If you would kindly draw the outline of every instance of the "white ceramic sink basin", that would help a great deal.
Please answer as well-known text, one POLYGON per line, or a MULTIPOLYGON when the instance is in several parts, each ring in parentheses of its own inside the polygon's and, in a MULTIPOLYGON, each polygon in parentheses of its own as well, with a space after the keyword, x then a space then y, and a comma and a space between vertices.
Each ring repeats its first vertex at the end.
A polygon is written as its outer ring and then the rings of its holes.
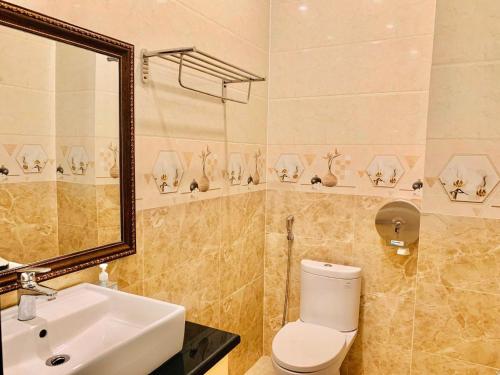
POLYGON ((89 284, 81 284, 59 292, 56 299, 52 301, 37 300, 37 317, 30 321, 21 322, 17 320, 17 306, 1 311, 4 370, 5 375, 57 374, 132 375, 148 374, 182 349, 185 319, 185 307, 113 290, 89 284), (57 366, 47 366, 46 360, 57 355, 69 355, 69 360, 57 366))

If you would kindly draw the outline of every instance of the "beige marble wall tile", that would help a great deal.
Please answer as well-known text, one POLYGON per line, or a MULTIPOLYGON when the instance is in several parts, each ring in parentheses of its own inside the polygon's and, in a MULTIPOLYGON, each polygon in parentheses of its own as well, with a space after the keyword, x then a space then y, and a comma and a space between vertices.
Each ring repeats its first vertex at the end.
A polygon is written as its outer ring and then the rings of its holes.
POLYGON ((272 363, 271 358, 268 356, 262 356, 251 368, 251 369, 246 372, 245 375, 275 375, 275 372, 272 363))
POLYGON ((317 47, 338 44, 406 37, 416 35, 432 33, 435 7, 435 1, 431 0, 416 1, 410 0, 393 0, 380 2, 368 1, 353 2, 342 0, 309 0, 305 1, 272 1, 271 34, 271 51, 277 51, 317 47))
POLYGON ((264 191, 227 197, 220 199, 209 200, 144 211, 144 273, 156 276, 144 280, 144 295, 182 304, 187 308, 187 319, 236 332, 242 335, 242 343, 231 357, 230 362, 231 372, 237 374, 250 367, 262 354, 263 246, 258 244, 264 233, 264 191), (221 243, 231 245, 238 254, 238 262, 224 261, 218 249, 221 243), (232 284, 235 275, 237 279, 232 284), (219 270, 219 256, 221 265, 219 270))
POLYGON ((415 351, 412 354, 412 374, 415 375, 495 375, 498 373, 498 369, 493 368, 456 360, 445 356, 431 354, 423 352, 415 351))
POLYGON ((439 285, 496 294, 500 294, 500 220, 464 217, 460 217, 432 214, 424 214, 421 220, 421 228, 418 270, 418 280, 439 285))
MULTIPOLYGON (((97 92, 102 92, 119 94, 119 83, 118 64, 110 64, 110 60, 109 62, 106 55, 99 54, 95 56, 96 67, 95 76, 95 88, 97 92)), ((118 129, 118 123, 115 127, 108 123, 108 129, 118 129)), ((116 134, 111 134, 111 136, 116 136, 116 134)), ((106 134, 100 134, 103 136, 106 134)))
POLYGON ((284 301, 287 257, 287 245, 286 236, 282 234, 270 233, 266 233, 265 271, 264 276, 265 291, 264 292, 264 353, 270 355, 272 340, 281 327, 284 301))
POLYGON ((408 292, 394 293, 376 293, 363 296, 361 302, 360 323, 357 340, 362 342, 366 345, 392 345, 397 347, 401 350, 410 351, 412 346, 413 323, 413 319, 415 300, 415 290, 409 290, 408 292))
POLYGON ((96 197, 96 187, 93 185, 70 183, 58 181, 57 186, 57 197, 58 219, 60 224, 70 225, 91 228, 96 228, 97 224, 96 197))
MULTIPOLYGON (((94 92, 95 88, 96 57, 95 52, 64 43, 57 43, 55 50, 55 89, 58 92, 90 91, 94 92)), ((70 125, 68 123, 64 125, 70 125)))
POLYGON ((216 328, 220 327, 220 300, 214 303, 209 305, 209 306, 202 310, 193 310, 188 313, 187 318, 189 321, 193 321, 199 324, 205 325, 216 328))
POLYGON ((6 86, 0 85, 0 99, 3 104, 0 114, 0 119, 2 122, 2 130, 3 134, 20 134, 19 130, 22 129, 22 134, 39 135, 45 135, 54 134, 54 126, 55 116, 53 111, 51 110, 54 99, 54 94, 36 90, 20 88, 12 86, 6 86), (30 111, 23 110, 29 106, 30 111))
POLYGON ((270 106, 268 132, 268 143, 273 144, 367 144, 425 144, 426 133, 428 95, 424 92, 417 93, 405 93, 320 97, 304 99, 279 99, 270 101, 270 106), (379 126, 382 121, 385 126, 379 126))
POLYGON ((373 93, 404 91, 428 91, 431 55, 432 51, 432 36, 423 36, 404 39, 349 45, 299 51, 278 53, 273 54, 271 60, 271 76, 270 97, 275 98, 305 97, 327 95, 373 93))
POLYGON ((56 92, 55 97, 55 105, 57 109, 55 112, 55 118, 56 124, 60 124, 57 128, 57 136, 65 136, 72 137, 76 136, 81 137, 93 137, 95 130, 95 98, 94 91, 69 91, 67 92, 56 92), (65 124, 65 126, 60 125, 65 124))
POLYGON ((344 372, 347 368, 348 375, 409 375, 411 363, 411 351, 402 350, 398 347, 388 345, 364 344, 359 340, 356 339, 343 365, 344 372))
POLYGON ((104 245, 118 242, 121 240, 122 236, 121 226, 114 226, 112 227, 108 227, 98 228, 97 231, 97 243, 100 245, 104 245))
POLYGON ((500 322, 498 318, 500 314, 500 296, 451 288, 424 283, 418 283, 415 315, 414 350, 443 355, 452 358, 495 368, 500 368, 500 340, 498 336, 500 329, 500 322))
POLYGON ((58 241, 59 245, 59 253, 66 254, 87 249, 97 246, 99 242, 98 235, 98 223, 96 199, 96 186, 92 185, 58 181, 57 184, 57 216, 59 231, 58 241))
POLYGON ((222 298, 229 295, 255 279, 262 276, 264 272, 264 214, 265 192, 256 192, 225 197, 222 200, 222 220, 223 224, 222 231, 221 264, 221 288, 222 298))
POLYGON ((229 355, 230 374, 244 374, 262 355, 263 315, 264 279, 260 277, 240 289, 231 295, 221 300, 221 328, 231 332, 238 332, 241 336, 241 344, 229 355))
POLYGON ((2 60, 0 63, 0 68, 2 72, 2 85, 21 87, 39 90, 47 93, 54 90, 54 76, 55 42, 49 40, 42 37, 20 31, 3 26, 0 29, 0 48, 4 51, 2 60))
POLYGON ((4 309, 12 306, 16 304, 17 304, 17 292, 15 291, 10 291, 12 292, 5 293, 0 295, 0 305, 1 309, 4 309))
POLYGON ((483 139, 500 138, 500 127, 495 125, 500 117, 499 105, 500 101, 500 92, 497 83, 500 78, 500 64, 496 62, 476 64, 433 66, 431 76, 429 106, 428 138, 461 138, 483 139))
POLYGON ((267 211, 266 218, 266 231, 269 233, 285 233, 286 229, 286 217, 293 214, 295 218, 294 227, 294 233, 298 236, 305 237, 331 239, 343 242, 348 242, 352 240, 353 236, 353 216, 354 197, 345 195, 314 193, 290 192, 273 190, 269 190, 267 194, 266 207, 267 211))
POLYGON ((500 5, 496 0, 480 0, 471 2, 467 0, 439 0, 437 2, 433 63, 438 64, 500 59, 500 42, 497 36, 500 31, 499 21, 500 5))
MULTIPOLYGON (((237 64, 243 63, 247 60, 246 64, 250 70, 257 70, 258 65, 267 65, 266 52, 242 42, 241 38, 217 22, 196 11, 189 8, 177 1, 159 2, 130 2, 125 5, 119 0, 114 0, 104 5, 97 1, 80 4, 67 3, 54 5, 50 4, 48 8, 31 0, 22 2, 29 8, 46 12, 54 16, 104 34, 128 41, 138 47, 136 51, 137 57, 142 47, 154 48, 165 44, 183 46, 193 44, 193 40, 197 41, 197 47, 219 56, 223 56, 237 64), (101 11, 97 18, 92 12, 99 4, 101 11), (166 40, 164 35, 159 35, 158 29, 163 30, 168 36, 166 40), (123 27, 125 21, 129 21, 128 27, 123 27), (151 29, 150 25, 157 25, 156 30, 151 29), (190 27, 186 28, 187 23, 190 27), (228 49, 229 44, 232 48, 228 49)), ((238 9, 243 14, 243 9, 238 9)))
POLYGON ((160 275, 181 265, 197 259, 206 252, 218 251, 221 239, 221 218, 220 214, 221 202, 219 198, 210 200, 196 201, 192 203, 147 210, 144 211, 144 247, 145 261, 144 266, 147 275, 154 276, 160 275))
MULTIPOLYGON (((95 133, 95 137, 104 137, 117 138, 119 133, 119 126, 120 122, 119 117, 119 107, 120 103, 119 94, 115 92, 96 91, 94 92, 95 104, 95 116, 94 121, 95 133)), ((117 71, 108 73, 110 76, 119 77, 118 68, 116 67, 117 71)))
POLYGON ((59 223, 58 228, 58 255, 64 255, 88 249, 93 248, 99 245, 98 232, 97 228, 88 228, 81 226, 76 226, 59 223))
MULTIPOLYGON (((186 309, 187 313, 187 319, 196 318, 200 312, 219 302, 219 294, 220 292, 218 275, 219 271, 219 247, 214 248, 205 248, 202 253, 186 262, 180 264, 176 264, 171 268, 165 268, 164 273, 158 274, 150 277, 149 269, 145 264, 144 268, 146 277, 144 281, 144 295, 150 297, 183 305, 186 309)), ((148 254, 145 250, 145 261, 148 261, 148 254)), ((145 249, 148 248, 147 240, 145 235, 145 249)))
MULTIPOLYGON (((36 183, 31 182, 23 184, 4 184, 0 185, 2 207, 6 209, 3 213, 8 214, 8 222, 17 221, 14 232, 16 243, 8 242, 3 242, 10 251, 14 251, 23 257, 18 261, 28 263, 94 247, 99 244, 96 223, 87 222, 88 226, 69 225, 64 223, 58 223, 58 213, 66 209, 72 210, 75 206, 64 205, 58 209, 56 198, 56 182, 36 183)), ((126 259, 114 263, 122 265, 121 279, 118 284, 126 290, 134 288, 138 292, 138 283, 142 278, 142 269, 128 264, 133 262, 126 259), (134 276, 134 272, 140 272, 141 277, 134 276), (131 277, 125 280, 127 273, 131 277)), ((62 189, 63 197, 70 197, 70 204, 74 203, 73 197, 77 196, 79 202, 85 204, 91 202, 89 197, 84 195, 88 190, 85 186, 74 184, 63 184, 62 189), (83 197, 78 195, 83 190, 83 197), (87 197, 88 201, 83 202, 87 197)), ((100 233, 105 243, 116 242, 120 237, 120 227, 106 227, 107 230, 100 233)), ((64 286, 77 283, 80 279, 76 276, 68 275, 53 283, 64 286)), ((63 218, 71 217, 71 212, 63 212, 63 218)), ((97 280, 89 277, 80 280, 93 282, 97 280)), ((107 191, 112 191, 113 187, 101 187, 107 191)), ((85 275, 91 275, 95 271, 86 271, 85 275)), ((57 183, 58 187, 61 187, 61 183, 57 183)), ((9 237, 5 233, 5 239, 9 237)), ((1 254, 9 258, 6 254, 1 254)))
POLYGON ((415 286, 415 282, 417 270, 417 250, 415 245, 410 248, 410 255, 405 257, 397 255, 394 247, 381 245, 374 243, 354 243, 353 248, 353 264, 362 268, 362 294, 373 293, 405 293, 411 291, 415 286))
POLYGON ((270 0, 246 0, 237 2, 221 0, 212 1, 208 3, 203 0, 180 0, 180 2, 194 11, 221 25, 237 35, 246 41, 255 45, 263 50, 267 51, 269 47, 269 16, 270 0))
POLYGON ((97 219, 99 228, 108 227, 119 226, 121 218, 120 215, 120 184, 110 184, 108 185, 96 185, 96 199, 97 219))
POLYGON ((226 139, 230 142, 249 143, 266 144, 268 105, 267 95, 264 97, 252 96, 249 103, 245 105, 229 102, 226 106, 226 139))
POLYGON ((23 263, 29 263, 58 255, 58 233, 56 187, 55 182, 30 182, 27 183, 0 184, 0 235, 2 239, 0 243, 0 256, 12 261, 23 263))

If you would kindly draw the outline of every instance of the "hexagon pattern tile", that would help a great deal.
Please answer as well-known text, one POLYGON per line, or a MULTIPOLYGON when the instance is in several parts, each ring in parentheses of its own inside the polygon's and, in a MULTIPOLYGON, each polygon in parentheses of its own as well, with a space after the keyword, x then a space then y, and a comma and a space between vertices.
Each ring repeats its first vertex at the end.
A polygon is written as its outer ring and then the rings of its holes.
POLYGON ((396 186, 404 173, 405 169, 396 155, 376 155, 367 168, 366 172, 374 187, 388 187, 392 188, 396 186))
POLYGON ((69 150, 66 158, 70 168, 72 174, 77 175, 85 175, 87 171, 89 164, 89 157, 86 150, 84 146, 80 146, 71 146, 69 150))
POLYGON ((439 176, 440 181, 448 197, 453 201, 482 203, 493 190, 500 180, 497 172, 495 168, 487 155, 454 155, 447 164, 439 176))
POLYGON ((240 185, 244 176, 245 170, 245 164, 241 153, 230 153, 228 160, 228 169, 227 173, 228 179, 231 185, 240 185))
POLYGON ((161 194, 173 193, 177 192, 183 176, 184 170, 178 154, 176 151, 160 151, 154 165, 152 174, 158 189, 161 194))
POLYGON ((275 165, 274 169, 281 183, 282 182, 296 183, 299 181, 300 177, 304 171, 304 166, 300 159, 299 155, 295 154, 281 154, 278 159, 275 165))
POLYGON ((48 157, 42 146, 36 144, 30 145, 24 144, 17 155, 16 159, 24 173, 41 173, 45 167, 48 161, 48 157))

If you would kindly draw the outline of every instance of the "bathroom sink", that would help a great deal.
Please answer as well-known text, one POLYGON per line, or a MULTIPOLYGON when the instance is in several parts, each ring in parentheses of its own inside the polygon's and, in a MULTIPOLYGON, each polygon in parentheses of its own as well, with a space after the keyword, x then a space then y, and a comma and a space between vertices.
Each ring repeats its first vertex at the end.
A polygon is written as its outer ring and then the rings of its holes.
POLYGON ((56 299, 52 301, 37 300, 37 318, 22 322, 17 320, 17 306, 2 311, 1 315, 4 369, 4 375, 17 374, 113 374, 130 375, 148 374, 182 349, 185 320, 185 307, 113 290, 89 284, 81 284, 59 292, 56 299))

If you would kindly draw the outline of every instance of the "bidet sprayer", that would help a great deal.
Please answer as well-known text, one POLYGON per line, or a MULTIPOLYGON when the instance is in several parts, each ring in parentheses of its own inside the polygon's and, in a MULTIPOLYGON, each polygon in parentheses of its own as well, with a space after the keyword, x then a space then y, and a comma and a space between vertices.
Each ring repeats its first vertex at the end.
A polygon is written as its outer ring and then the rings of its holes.
POLYGON ((286 220, 287 236, 287 240, 292 241, 294 240, 293 227, 294 220, 294 216, 293 215, 289 215, 286 220))

